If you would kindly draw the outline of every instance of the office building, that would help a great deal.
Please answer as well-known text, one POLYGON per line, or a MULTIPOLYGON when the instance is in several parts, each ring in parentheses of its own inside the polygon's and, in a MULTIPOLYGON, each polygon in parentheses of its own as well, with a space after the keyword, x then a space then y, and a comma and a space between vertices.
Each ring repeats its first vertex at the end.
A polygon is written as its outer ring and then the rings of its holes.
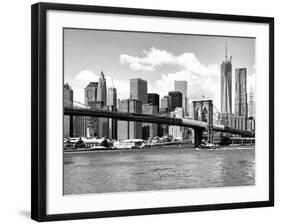
MULTIPOLYGON (((72 108, 73 106, 73 91, 71 87, 67 82, 65 85, 64 83, 63 98, 64 107, 67 107, 72 108)), ((64 133, 63 131, 64 137, 70 137, 70 116, 64 115, 64 133)))
POLYGON ((157 114, 159 111, 159 95, 155 93, 148 93, 148 104, 150 104, 155 105, 157 109, 157 114))
POLYGON ((177 91, 181 92, 182 96, 182 105, 185 117, 186 116, 189 114, 188 101, 188 82, 183 80, 177 80, 175 81, 174 82, 174 90, 177 91))
POLYGON ((87 105, 88 105, 92 102, 96 102, 97 100, 97 94, 98 86, 98 82, 90 82, 84 89, 84 104, 87 105))
POLYGON ((247 130, 248 107, 247 94, 247 72, 246 68, 238 68, 236 69, 235 70, 235 111, 236 123, 235 128, 241 130, 247 130))
POLYGON ((109 106, 113 106, 116 110, 117 108, 117 91, 115 87, 110 87, 109 89, 108 87, 107 100, 107 105, 109 106))
POLYGON ((169 96, 164 96, 161 100, 161 104, 160 111, 163 113, 168 113, 170 111, 170 107, 169 96))
POLYGON ((97 101, 100 101, 102 105, 107 105, 107 94, 106 79, 105 79, 103 71, 101 71, 98 83, 97 96, 97 101))
POLYGON ((172 91, 168 93, 169 95, 169 100, 170 110, 173 111, 174 111, 176 107, 182 107, 182 93, 178 91, 172 91))
POLYGON ((239 116, 243 116, 248 117, 248 110, 247 91, 247 72, 246 68, 239 68, 235 69, 235 115, 239 116))
POLYGON ((143 104, 146 104, 147 102, 147 81, 143 80, 139 78, 134 78, 136 79, 130 79, 130 99, 138 100, 139 101, 143 104))

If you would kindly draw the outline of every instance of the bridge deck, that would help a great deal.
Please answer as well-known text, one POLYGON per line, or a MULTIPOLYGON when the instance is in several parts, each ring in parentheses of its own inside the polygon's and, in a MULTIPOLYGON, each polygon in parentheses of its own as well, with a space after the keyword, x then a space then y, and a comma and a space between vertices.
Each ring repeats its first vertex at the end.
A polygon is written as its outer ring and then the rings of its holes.
MULTIPOLYGON (((147 123, 154 123, 170 125, 187 127, 195 129, 205 129, 209 123, 190 119, 175 118, 156 115, 143 114, 133 113, 129 113, 116 111, 94 110, 86 109, 68 108, 64 108, 64 115, 80 116, 95 117, 113 118, 114 119, 126 121, 131 121, 147 123)), ((241 130, 231 128, 220 125, 215 125, 214 123, 213 128, 214 131, 225 132, 251 137, 254 136, 252 132, 241 130)))

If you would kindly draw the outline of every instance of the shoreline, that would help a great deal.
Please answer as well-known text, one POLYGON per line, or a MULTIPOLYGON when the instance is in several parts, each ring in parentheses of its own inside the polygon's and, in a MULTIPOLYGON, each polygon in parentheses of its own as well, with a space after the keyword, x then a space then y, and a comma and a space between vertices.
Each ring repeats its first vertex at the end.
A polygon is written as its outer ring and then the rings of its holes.
POLYGON ((192 145, 189 145, 192 147, 162 147, 142 148, 143 149, 137 148, 134 149, 130 148, 124 148, 106 149, 102 149, 82 150, 73 150, 63 151, 63 154, 70 154, 89 153, 104 152, 108 153, 113 152, 126 152, 138 151, 136 152, 143 151, 154 151, 167 150, 173 148, 173 150, 178 150, 180 149, 188 151, 194 151, 192 150, 199 151, 216 151, 235 150, 244 150, 255 149, 255 144, 243 144, 239 145, 231 145, 212 150, 206 149, 200 149, 196 148, 192 145))

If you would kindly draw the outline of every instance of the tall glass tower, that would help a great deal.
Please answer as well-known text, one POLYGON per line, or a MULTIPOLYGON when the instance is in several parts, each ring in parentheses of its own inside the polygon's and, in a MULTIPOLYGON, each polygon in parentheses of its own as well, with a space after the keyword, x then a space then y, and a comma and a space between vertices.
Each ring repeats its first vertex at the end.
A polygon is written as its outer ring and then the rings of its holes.
POLYGON ((103 71, 101 71, 100 76, 98 83, 97 96, 97 101, 103 102, 101 103, 104 105, 108 104, 107 103, 107 94, 106 79, 105 79, 103 71))
POLYGON ((225 52, 225 60, 221 65, 221 113, 225 113, 230 114, 232 113, 232 65, 231 61, 232 57, 228 58, 227 53, 227 47, 226 45, 225 52))
POLYGON ((143 80, 139 78, 134 78, 136 79, 130 79, 130 99, 133 99, 141 101, 142 104, 146 104, 147 102, 147 81, 143 80))
POLYGON ((235 115, 239 116, 243 116, 248 117, 248 110, 247 91, 247 69, 245 68, 239 68, 235 69, 235 115))
POLYGON ((177 91, 181 92, 182 94, 182 104, 184 115, 188 115, 189 110, 188 107, 188 95, 187 88, 188 90, 188 85, 187 81, 181 80, 175 80, 174 83, 174 90, 177 91))

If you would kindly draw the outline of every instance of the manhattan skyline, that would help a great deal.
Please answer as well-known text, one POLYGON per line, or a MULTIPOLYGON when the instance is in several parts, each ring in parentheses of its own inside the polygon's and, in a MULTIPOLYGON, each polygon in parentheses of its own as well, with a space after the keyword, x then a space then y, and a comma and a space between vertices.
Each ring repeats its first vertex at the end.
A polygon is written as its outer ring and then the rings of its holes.
POLYGON ((117 90, 117 98, 124 99, 128 99, 130 90, 130 79, 135 78, 141 78, 148 81, 148 93, 158 93, 161 98, 174 89, 174 80, 184 80, 188 82, 188 96, 189 100, 199 99, 203 95, 207 98, 212 99, 217 107, 220 108, 220 65, 224 58, 224 53, 225 43, 228 43, 229 53, 232 57, 233 70, 239 67, 246 67, 248 72, 248 81, 247 90, 249 91, 251 86, 255 88, 254 78, 255 70, 255 40, 250 38, 243 38, 208 36, 167 34, 111 31, 90 30, 68 29, 64 29, 64 62, 64 82, 70 84, 74 91, 74 101, 84 102, 84 88, 91 82, 98 82, 100 71, 103 70, 107 81, 107 87, 115 86, 117 90))

